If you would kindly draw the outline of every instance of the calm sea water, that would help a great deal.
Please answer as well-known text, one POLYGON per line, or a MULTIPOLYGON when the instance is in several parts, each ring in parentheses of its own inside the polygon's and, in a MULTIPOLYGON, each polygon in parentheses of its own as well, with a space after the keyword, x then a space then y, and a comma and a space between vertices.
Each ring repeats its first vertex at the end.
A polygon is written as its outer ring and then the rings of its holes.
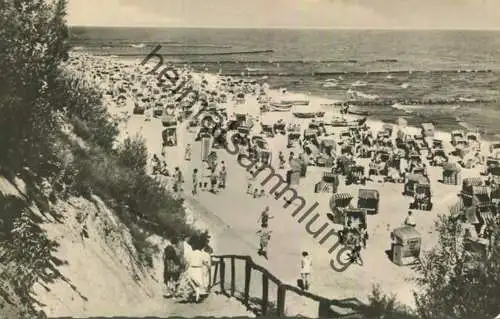
POLYGON ((500 139, 500 31, 407 31, 251 29, 192 29, 150 28, 72 28, 71 33, 75 49, 88 51, 101 55, 113 55, 132 58, 144 57, 159 43, 162 47, 160 52, 167 62, 192 64, 195 69, 235 76, 245 75, 259 79, 265 77, 272 87, 286 87, 290 90, 338 99, 349 99, 360 109, 370 111, 376 118, 393 122, 398 116, 406 117, 411 125, 431 120, 439 129, 449 130, 460 127, 479 128, 489 139, 500 139))

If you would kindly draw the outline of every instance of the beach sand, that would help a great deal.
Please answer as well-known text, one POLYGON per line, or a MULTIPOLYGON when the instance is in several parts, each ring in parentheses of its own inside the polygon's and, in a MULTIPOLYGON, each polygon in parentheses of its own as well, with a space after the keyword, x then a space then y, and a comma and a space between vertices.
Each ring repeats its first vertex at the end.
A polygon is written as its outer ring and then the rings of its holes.
MULTIPOLYGON (((361 188, 375 189, 380 192, 379 214, 369 216, 367 222, 369 238, 367 248, 361 252, 363 265, 352 264, 345 272, 334 271, 329 264, 336 251, 331 256, 327 251, 335 242, 333 238, 322 245, 304 230, 307 222, 299 223, 291 214, 293 207, 283 209, 284 199, 275 200, 270 194, 263 198, 253 199, 246 194, 246 170, 236 162, 236 157, 221 150, 217 152, 220 160, 224 160, 228 169, 227 188, 216 195, 209 192, 202 192, 197 196, 191 196, 191 177, 193 169, 201 167, 201 143, 194 142, 194 134, 187 132, 185 123, 178 128, 179 146, 166 149, 169 167, 181 166, 187 182, 185 188, 186 204, 193 213, 196 223, 211 230, 216 254, 229 254, 250 255, 255 262, 265 267, 284 282, 295 285, 299 275, 299 264, 302 250, 308 251, 313 261, 311 292, 333 299, 353 297, 366 301, 373 285, 379 284, 385 292, 397 294, 399 301, 414 307, 413 290, 417 288, 412 279, 417 273, 409 266, 398 266, 391 261, 386 253, 391 244, 390 234, 393 229, 403 225, 411 198, 402 196, 403 184, 369 182, 361 188), (273 232, 269 247, 269 261, 257 255, 258 239, 256 232, 259 228, 257 220, 261 212, 268 205, 274 218, 270 222, 270 227, 273 232), (192 145, 193 152, 192 161, 183 161, 184 148, 187 143, 192 145)), ((422 252, 429 250, 437 244, 438 236, 433 226, 438 214, 448 214, 450 206, 457 202, 460 186, 444 185, 438 182, 441 178, 442 168, 428 166, 428 174, 431 180, 433 211, 415 211, 416 229, 422 236, 422 252)), ((317 201, 319 205, 315 212, 320 214, 313 227, 317 229, 324 223, 328 223, 328 229, 340 229, 341 225, 333 225, 325 215, 330 212, 329 201, 332 194, 314 193, 314 184, 320 180, 325 169, 309 166, 306 178, 301 178, 300 184, 294 187, 310 206, 317 201)), ((154 118, 148 123, 143 115, 132 115, 122 129, 132 135, 139 133, 144 137, 151 154, 160 154, 162 125, 160 120, 154 118)), ((291 303, 287 301, 289 314, 299 314, 316 317, 317 306, 298 297, 291 303)), ((257 115, 260 106, 254 97, 247 97, 246 102, 237 106, 227 105, 228 113, 235 111, 257 115)), ((267 112, 262 117, 262 121, 273 122, 280 120, 302 123, 303 129, 309 121, 294 118, 290 112, 267 112)), ((277 151, 282 149, 286 157, 289 151, 286 147, 286 136, 277 136, 268 140, 273 153, 273 167, 278 167, 277 151)), ((310 107, 321 109, 334 101, 309 96, 310 107)), ((347 192, 354 195, 353 204, 357 199, 358 185, 345 186, 342 182, 338 192, 347 192)), ((451 150, 450 133, 436 131, 436 137, 444 141, 446 149, 451 150)), ((462 177, 474 177, 479 175, 479 167, 472 169, 462 169, 462 177)), ((382 128, 383 122, 368 120, 367 124, 375 133, 382 128)), ((214 88, 217 76, 209 74, 197 74, 197 78, 205 78, 214 88)), ((132 105, 111 109, 111 113, 126 111, 132 114, 132 105)), ((250 292, 257 295, 261 293, 257 284, 250 292)), ((419 132, 419 128, 409 127, 409 131, 419 132)), ((331 112, 325 116, 325 120, 332 116, 331 112)), ((483 149, 487 149, 487 144, 483 143, 483 149)), ((242 272, 238 277, 244 279, 242 272)))

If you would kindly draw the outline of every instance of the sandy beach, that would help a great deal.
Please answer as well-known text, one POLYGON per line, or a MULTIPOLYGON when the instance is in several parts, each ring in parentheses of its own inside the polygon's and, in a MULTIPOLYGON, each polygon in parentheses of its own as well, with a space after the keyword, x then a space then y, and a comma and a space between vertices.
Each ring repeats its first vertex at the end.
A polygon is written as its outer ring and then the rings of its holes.
MULTIPOLYGON (((322 245, 305 230, 306 221, 300 224, 292 215, 293 207, 283 208, 283 199, 277 200, 268 194, 261 198, 253 198, 246 194, 247 171, 236 160, 236 156, 217 149, 218 161, 225 161, 228 171, 227 188, 215 194, 204 190, 197 196, 192 195, 191 177, 193 169, 202 167, 201 152, 201 143, 193 141, 196 134, 187 129, 187 121, 178 124, 177 133, 178 141, 177 146, 167 148, 166 160, 171 171, 176 166, 181 167, 187 183, 184 188, 186 203, 195 223, 210 230, 216 254, 231 254, 250 255, 254 261, 263 266, 285 282, 295 286, 298 277, 301 252, 308 251, 312 258, 313 266, 311 292, 333 299, 355 297, 365 301, 373 286, 378 283, 385 292, 397 294, 399 300, 410 306, 414 306, 412 291, 417 288, 412 280, 416 272, 409 266, 399 266, 393 263, 385 252, 391 248, 390 235, 393 229, 402 226, 412 198, 402 196, 403 184, 370 182, 365 185, 345 185, 342 176, 338 192, 353 194, 352 203, 356 203, 359 188, 376 189, 380 193, 379 214, 367 216, 367 230, 369 237, 366 249, 361 250, 363 265, 353 264, 345 272, 337 272, 331 268, 330 261, 336 253, 329 254, 328 249, 336 243, 333 237, 322 245), (256 232, 259 228, 257 221, 261 212, 266 206, 270 207, 272 218, 269 228, 273 231, 269 246, 269 261, 256 254, 259 244, 256 232), (184 161, 185 147, 188 143, 192 145, 192 161, 184 161)), ((436 245, 438 236, 434 229, 434 223, 439 214, 449 214, 449 207, 457 203, 461 185, 445 185, 438 181, 442 178, 442 168, 427 165, 432 192, 433 207, 431 211, 414 210, 416 229, 422 236, 422 254, 436 245)), ((146 115, 132 115, 134 106, 130 100, 122 107, 108 100, 110 114, 127 114, 128 119, 122 124, 121 131, 130 136, 137 134, 144 136, 150 155, 162 153, 162 121, 147 114, 152 110, 146 110, 146 115)), ((307 201, 307 208, 316 201, 319 205, 315 211, 318 216, 312 228, 317 230, 325 223, 328 229, 341 230, 343 225, 333 224, 325 215, 331 212, 329 202, 332 194, 314 192, 314 186, 321 179, 326 168, 308 166, 306 177, 300 179, 299 185, 293 185, 299 195, 307 201)), ((234 112, 248 114, 258 121, 254 128, 259 128, 259 123, 274 123, 281 119, 286 123, 299 123, 305 129, 311 120, 295 118, 291 112, 260 112, 260 106, 256 96, 246 95, 244 103, 235 105, 231 98, 220 106, 226 108, 229 115, 234 112)), ((279 170, 278 152, 282 150, 286 157, 291 150, 297 154, 301 153, 300 149, 287 149, 286 135, 278 135, 266 139, 272 152, 272 166, 285 177, 286 170, 279 170)), ((326 112, 325 121, 338 115, 339 108, 324 105, 337 102, 308 95, 309 103, 307 108, 326 112)), ((208 81, 207 90, 217 90, 218 75, 194 73, 195 82, 208 81)), ((288 311, 292 314, 314 315, 314 308, 308 308, 304 302, 298 302, 288 311)), ((453 150, 450 133, 436 131, 434 139, 442 139, 445 150, 453 150)), ((121 72, 130 74, 141 71, 129 62, 107 60, 122 66, 121 72)), ((468 169, 462 168, 461 173, 462 178, 479 176, 481 166, 468 169)), ((383 129, 384 122, 368 119, 367 126, 375 133, 383 129)), ((420 134, 420 127, 406 127, 410 134, 420 134)), ((269 96, 278 97, 282 93, 271 89, 269 96)), ((359 159, 357 164, 368 166, 368 159, 359 159)), ((482 141, 482 152, 488 151, 488 144, 482 141)), ((346 114, 346 120, 358 118, 346 114)), ((389 123, 394 125, 394 137, 398 128, 395 123, 389 123)), ((336 136, 343 129, 334 128, 336 136)), ((256 129, 255 134, 259 134, 260 129, 256 129)))

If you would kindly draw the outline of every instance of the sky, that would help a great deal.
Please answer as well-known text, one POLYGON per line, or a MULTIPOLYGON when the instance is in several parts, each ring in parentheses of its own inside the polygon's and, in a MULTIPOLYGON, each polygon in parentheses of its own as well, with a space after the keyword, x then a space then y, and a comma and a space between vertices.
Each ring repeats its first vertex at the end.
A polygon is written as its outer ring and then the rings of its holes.
POLYGON ((351 28, 374 29, 500 29, 500 0, 69 0, 68 21, 69 25, 90 26, 135 26, 174 27, 237 27, 260 28, 351 28))

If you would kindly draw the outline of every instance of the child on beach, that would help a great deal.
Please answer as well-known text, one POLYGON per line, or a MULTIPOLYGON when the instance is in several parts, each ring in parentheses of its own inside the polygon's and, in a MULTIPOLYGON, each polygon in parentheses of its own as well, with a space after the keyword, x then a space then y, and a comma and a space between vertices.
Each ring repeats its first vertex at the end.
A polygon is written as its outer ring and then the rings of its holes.
POLYGON ((191 159, 192 150, 191 149, 191 145, 189 144, 186 145, 185 154, 185 160, 190 161, 191 159))
POLYGON ((404 221, 404 225, 407 226, 416 227, 416 223, 412 215, 412 211, 408 211, 408 215, 405 219, 404 221))
POLYGON ((309 281, 312 268, 312 262, 308 252, 304 251, 302 253, 302 257, 300 265, 300 275, 302 282, 303 287, 301 287, 302 289, 307 290, 309 289, 309 281))
POLYGON ((262 256, 267 259, 268 259, 267 253, 267 249, 269 241, 271 237, 271 234, 272 232, 266 228, 263 228, 256 233, 260 235, 260 250, 259 248, 258 253, 261 257, 262 256))

